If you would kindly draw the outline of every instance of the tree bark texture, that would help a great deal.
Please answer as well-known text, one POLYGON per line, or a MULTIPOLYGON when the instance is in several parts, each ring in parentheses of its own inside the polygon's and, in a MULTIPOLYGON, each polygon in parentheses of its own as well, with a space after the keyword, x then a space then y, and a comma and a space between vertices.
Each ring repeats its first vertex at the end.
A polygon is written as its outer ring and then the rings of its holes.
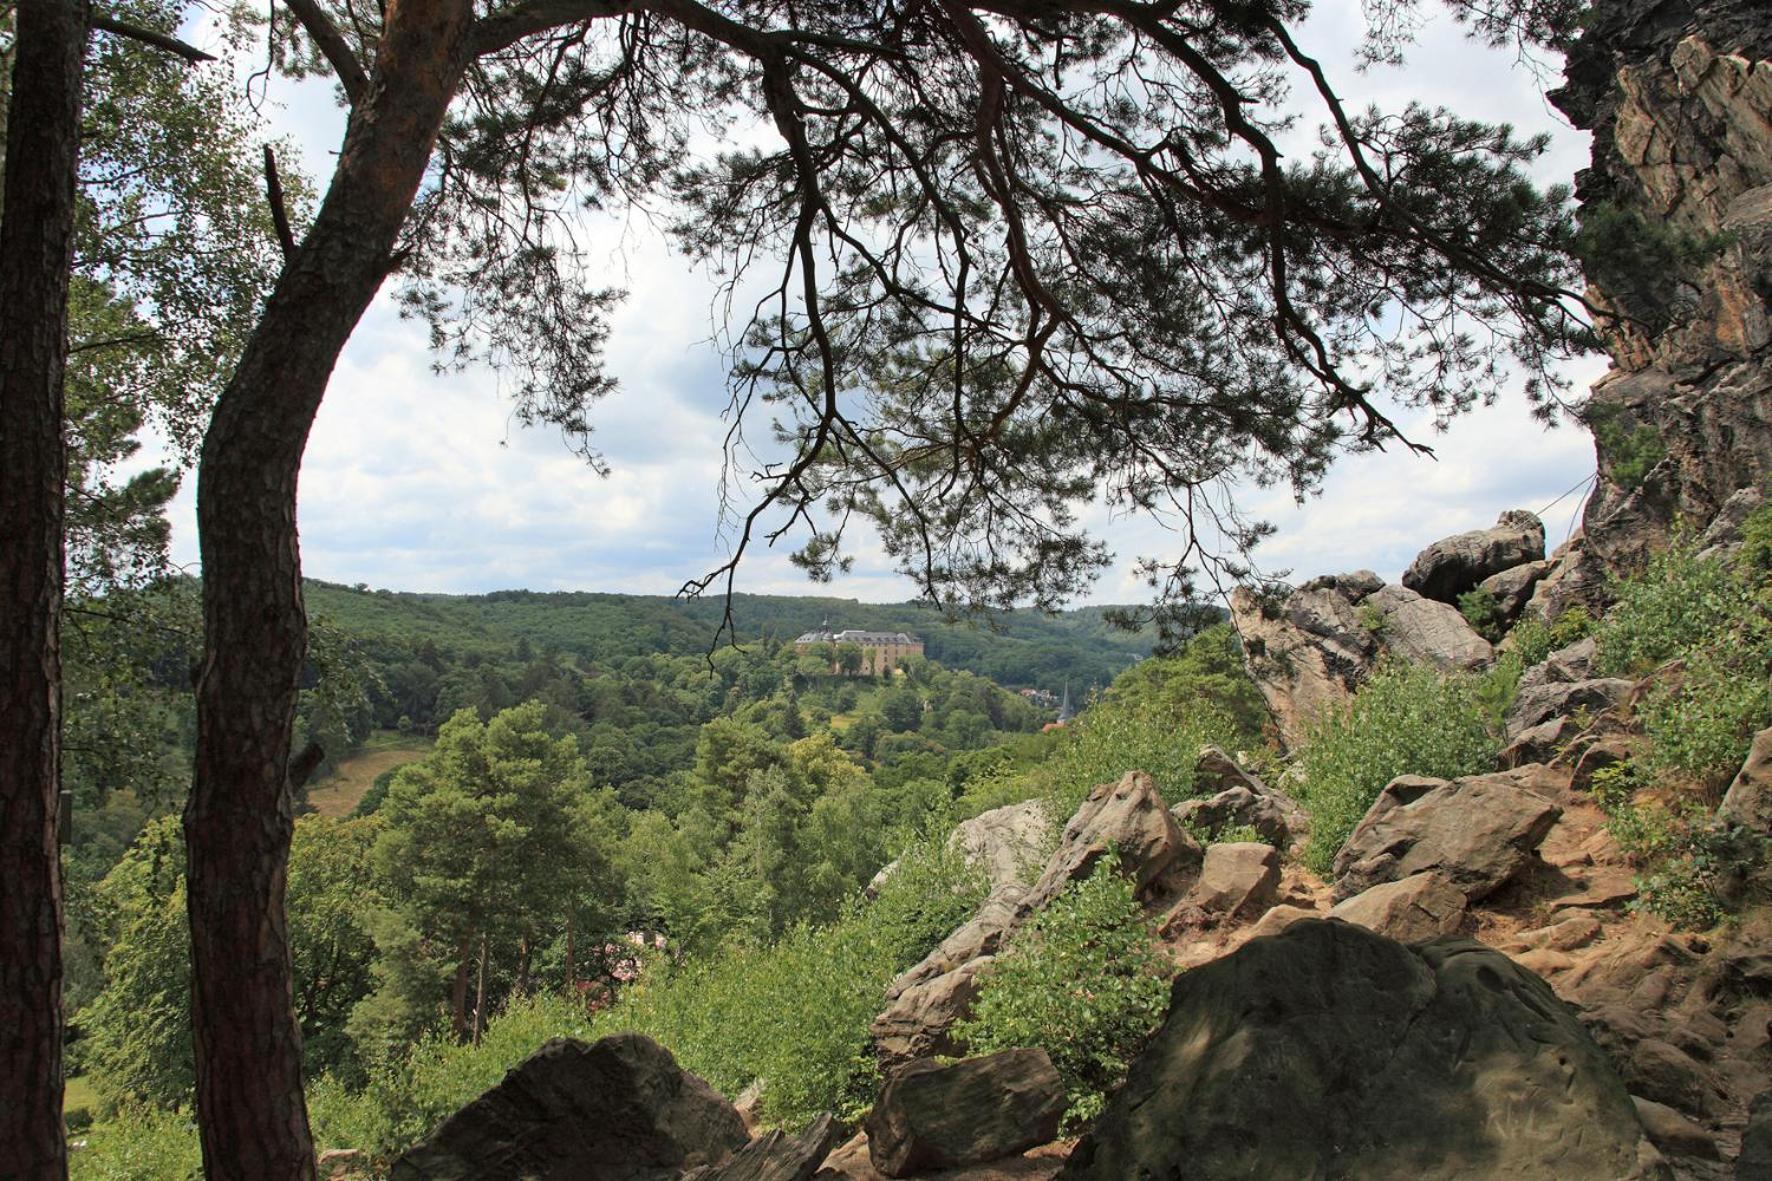
POLYGON ((3 216, 0 220, 0 712, 0 1178, 35 1181, 68 1176, 62 1118, 61 895, 57 838, 60 728, 59 622, 64 560, 63 494, 67 461, 63 430, 63 388, 87 6, 84 0, 21 0, 16 11, 15 57, 6 145, 3 216))
POLYGON ((296 524, 297 477, 307 437, 340 352, 393 264, 393 252, 468 58, 470 0, 395 0, 389 4, 369 88, 353 111, 336 171, 312 228, 283 273, 212 418, 201 452, 198 498, 206 645, 197 683, 198 733, 193 789, 185 812, 194 975, 193 1015, 198 1108, 205 1172, 212 1181, 311 1181, 316 1167, 301 1085, 299 1028, 292 1010, 292 979, 284 897, 293 820, 290 763, 298 680, 303 670, 306 637, 296 524))

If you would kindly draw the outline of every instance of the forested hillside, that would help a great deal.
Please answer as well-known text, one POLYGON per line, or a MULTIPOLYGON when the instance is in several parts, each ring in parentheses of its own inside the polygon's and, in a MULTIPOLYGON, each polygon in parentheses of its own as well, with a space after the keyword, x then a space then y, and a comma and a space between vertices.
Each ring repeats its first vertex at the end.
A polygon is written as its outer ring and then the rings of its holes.
MULTIPOLYGON (((405 593, 309 581, 307 593, 310 612, 371 643, 404 643, 413 648, 427 640, 457 652, 500 653, 521 639, 539 651, 554 651, 592 662, 658 654, 703 655, 712 647, 725 605, 724 599, 514 590, 471 596, 405 593)), ((1041 687, 1057 692, 1067 680, 1078 691, 1104 686, 1136 659, 1151 654, 1153 635, 1115 628, 1103 618, 1112 607, 1083 607, 1053 615, 1026 610, 949 621, 937 610, 917 603, 877 604, 838 598, 737 594, 731 602, 738 643, 781 643, 823 626, 912 633, 925 642, 927 656, 951 669, 965 669, 1012 688, 1041 687)))

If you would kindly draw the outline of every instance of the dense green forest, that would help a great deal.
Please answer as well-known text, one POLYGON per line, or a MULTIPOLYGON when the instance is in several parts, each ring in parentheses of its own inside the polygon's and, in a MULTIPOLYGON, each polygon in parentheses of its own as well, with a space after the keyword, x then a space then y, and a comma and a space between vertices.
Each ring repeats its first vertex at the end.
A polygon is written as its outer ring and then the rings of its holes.
MULTIPOLYGON (((726 604, 724 599, 561 592, 504 591, 472 596, 405 593, 309 581, 307 594, 310 611, 367 643, 418 647, 428 640, 441 649, 494 655, 523 640, 537 651, 567 654, 583 661, 610 661, 633 656, 705 654, 713 646, 726 604)), ((1104 686, 1129 665, 1152 652, 1152 634, 1115 628, 1106 618, 1112 607, 1082 607, 1052 615, 1026 609, 951 620, 927 604, 873 604, 838 598, 736 594, 731 603, 738 643, 778 644, 820 627, 909 632, 925 641, 925 655, 951 669, 965 669, 1010 688, 1041 687, 1057 692, 1067 680, 1077 690, 1104 686)))

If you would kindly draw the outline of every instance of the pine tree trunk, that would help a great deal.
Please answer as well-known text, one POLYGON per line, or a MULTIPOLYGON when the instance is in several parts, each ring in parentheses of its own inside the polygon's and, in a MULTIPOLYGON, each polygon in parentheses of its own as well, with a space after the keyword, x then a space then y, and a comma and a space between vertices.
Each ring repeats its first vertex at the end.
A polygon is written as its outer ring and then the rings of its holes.
POLYGON ((15 58, 5 156, 4 217, 0 227, 0 762, 0 1176, 21 1181, 59 1181, 68 1175, 62 1115, 61 894, 57 840, 60 725, 59 622, 64 560, 63 502, 66 461, 63 427, 63 390, 87 5, 60 0, 21 0, 16 10, 15 58))
POLYGON ((459 1042, 466 1041, 470 1032, 467 1014, 467 1000, 471 970, 470 952, 471 948, 471 935, 464 935, 458 945, 456 956, 456 969, 451 998, 452 1036, 459 1042))
POLYGON ((206 1175, 213 1181, 312 1181, 316 1166, 302 1091, 300 1034, 294 1015, 284 896, 293 817, 289 768, 298 681, 303 669, 306 637, 295 514, 297 477, 308 433, 341 350, 391 267, 392 253, 466 62, 469 0, 396 0, 388 5, 372 83, 352 115, 340 161, 312 229, 284 271, 216 409, 202 447, 198 492, 206 645, 197 685, 198 731, 194 781, 185 816, 194 979, 193 1012, 198 1111, 206 1175))
POLYGON ((474 1047, 480 1044, 485 1022, 486 982, 489 954, 489 942, 487 934, 483 932, 481 936, 478 965, 478 974, 471 1040, 474 1047))

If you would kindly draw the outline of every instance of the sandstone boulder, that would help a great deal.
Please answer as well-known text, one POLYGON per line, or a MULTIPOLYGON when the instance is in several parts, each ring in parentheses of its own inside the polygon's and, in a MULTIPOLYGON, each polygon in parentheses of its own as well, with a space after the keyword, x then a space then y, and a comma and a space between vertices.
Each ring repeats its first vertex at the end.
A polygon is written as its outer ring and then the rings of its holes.
POLYGON ((1494 527, 1467 532, 1436 541, 1418 555, 1401 577, 1402 585, 1430 599, 1449 604, 1487 578, 1521 565, 1545 559, 1543 523, 1533 514, 1519 509, 1503 513, 1494 527))
POLYGON ((1032 880, 1042 866, 1051 825, 1040 800, 1032 800, 991 810, 958 824, 949 839, 950 847, 963 852, 969 860, 983 868, 992 887, 1032 880))
POLYGON ((1551 652, 1545 659, 1522 673, 1518 685, 1521 690, 1535 689, 1548 684, 1579 682, 1591 679, 1596 672, 1597 643, 1594 637, 1590 636, 1551 652))
POLYGON ((1201 750, 1194 772, 1194 788, 1204 797, 1183 801, 1171 810, 1183 829, 1217 834, 1229 828, 1252 827, 1265 841, 1285 849, 1309 827, 1304 812, 1288 794, 1268 785, 1260 778, 1245 771, 1218 747, 1208 746, 1201 750))
POLYGON ((1130 1178, 1307 1178, 1412 1181, 1513 1177, 1588 1181, 1665 1180, 1672 1175, 1642 1131, 1629 1094, 1573 1015, 1544 982, 1492 950, 1465 940, 1442 940, 1412 949, 1351 924, 1306 920, 1178 977, 1166 1021, 1096 1125, 1075 1148, 1063 1178, 1120 1181, 1130 1178))
POLYGON ((1521 731, 1498 753, 1496 761, 1498 770, 1509 770, 1532 764, 1550 763, 1579 732, 1571 717, 1560 716, 1521 731))
POLYGON ((841 1139, 841 1128, 830 1114, 823 1114, 816 1119, 797 1136, 790 1136, 779 1129, 772 1129, 753 1140, 723 1164, 698 1167, 684 1174, 681 1181, 809 1181, 841 1139))
POLYGON ((1207 847, 1201 874, 1187 895, 1195 904, 1208 911, 1230 917, 1246 917, 1258 914, 1276 900, 1280 878, 1280 856, 1276 849, 1266 843, 1224 843, 1207 847))
POLYGON ((1758 487, 1750 486, 1738 490, 1723 503, 1694 547, 1700 560, 1711 560, 1725 557, 1738 548, 1742 541, 1742 529, 1748 517, 1765 503, 1765 496, 1758 487))
POLYGON ((1203 858, 1201 846, 1175 822, 1150 775, 1131 771, 1116 782, 1097 786, 1065 827, 1058 849, 1025 899, 1023 907, 1028 913, 1042 909, 1070 884, 1087 877, 1110 848, 1117 849, 1120 872, 1132 881, 1136 892, 1149 897, 1196 875, 1203 858))
POLYGON ((1527 562, 1487 577, 1478 584, 1479 588, 1493 596, 1504 623, 1511 623, 1519 617, 1529 602, 1537 586, 1552 570, 1552 563, 1547 560, 1527 562))
POLYGON ((1559 716, 1574 715, 1579 709, 1595 715, 1624 700, 1634 687, 1635 682, 1620 678, 1595 678, 1583 681, 1546 683, 1520 689, 1504 718, 1504 729, 1510 739, 1529 729, 1559 716))
POLYGON ((1244 643, 1245 663, 1273 716, 1284 745, 1295 748, 1313 723, 1346 703, 1383 655, 1430 664, 1446 670, 1478 668, 1492 659, 1492 648, 1471 629, 1455 608, 1425 598, 1405 587, 1386 587, 1368 571, 1311 580, 1280 600, 1241 588, 1232 594, 1229 606, 1244 643))
POLYGON ((1633 1102, 1648 1139, 1663 1151, 1672 1156, 1691 1156, 1713 1160, 1718 1159, 1719 1155, 1714 1137, 1706 1130, 1674 1109, 1653 1101, 1633 1096, 1633 1102))
POLYGON ((870 1034, 883 1071, 888 1075, 916 1060, 942 1055, 951 1056, 965 1053, 965 1045, 952 1035, 954 1027, 969 1015, 983 985, 979 975, 996 960, 990 955, 981 955, 924 981, 907 987, 890 996, 886 1007, 871 1023, 870 1034))
POLYGON ((1285 745, 1296 748, 1313 722, 1346 702, 1369 671, 1380 653, 1376 613, 1361 614, 1359 607, 1375 588, 1355 576, 1341 576, 1341 580, 1313 580, 1278 602, 1240 587, 1231 595, 1230 606, 1238 632, 1243 637, 1245 662, 1268 706, 1285 745))
POLYGON ((1438 873, 1426 872, 1374 886, 1337 904, 1330 912, 1330 917, 1358 925, 1404 944, 1422 943, 1456 933, 1466 914, 1465 894, 1438 873))
POLYGON ((700 1165, 720 1163, 749 1141, 742 1121, 734 1107, 697 1076, 681 1070, 667 1050, 642 1034, 613 1034, 590 1045, 571 1039, 552 1039, 507 1074, 503 1081, 446 1119, 433 1133, 398 1159, 389 1173, 391 1181, 660 1181, 700 1165))
POLYGON ((872 1165, 889 1177, 900 1178, 931 1169, 949 1169, 1011 1156, 1055 1138, 1066 1105, 1064 1086, 1043 1049, 1014 1049, 943 1066, 926 1060, 909 1065, 886 1083, 865 1123, 872 1165))
POLYGON ((1718 819, 1727 823, 1736 824, 1762 835, 1772 835, 1772 728, 1756 732, 1744 764, 1732 782, 1718 810, 1718 819))
POLYGON ((1472 903, 1488 896, 1527 865, 1562 810, 1538 794, 1519 787, 1508 772, 1449 781, 1415 776, 1400 776, 1385 787, 1337 855, 1333 867, 1335 898, 1345 900, 1383 883, 1430 871, 1441 874, 1472 903))
POLYGON ((1592 608, 1605 601, 1608 573, 1605 563, 1590 551, 1581 535, 1577 534, 1549 558, 1550 569, 1535 587, 1522 615, 1550 623, 1572 607, 1592 608))
POLYGON ((895 998, 910 989, 927 983, 977 958, 995 954, 1028 913, 1024 905, 1028 892, 1025 887, 1011 884, 997 887, 986 898, 974 915, 948 936, 920 962, 897 977, 887 989, 887 999, 895 998))
POLYGON ((1404 587, 1387 586, 1369 596, 1365 604, 1377 611, 1380 625, 1380 641, 1386 653, 1410 663, 1427 663, 1444 670, 1473 670, 1487 665, 1493 658, 1493 648, 1474 631, 1456 608, 1424 596, 1404 587))

